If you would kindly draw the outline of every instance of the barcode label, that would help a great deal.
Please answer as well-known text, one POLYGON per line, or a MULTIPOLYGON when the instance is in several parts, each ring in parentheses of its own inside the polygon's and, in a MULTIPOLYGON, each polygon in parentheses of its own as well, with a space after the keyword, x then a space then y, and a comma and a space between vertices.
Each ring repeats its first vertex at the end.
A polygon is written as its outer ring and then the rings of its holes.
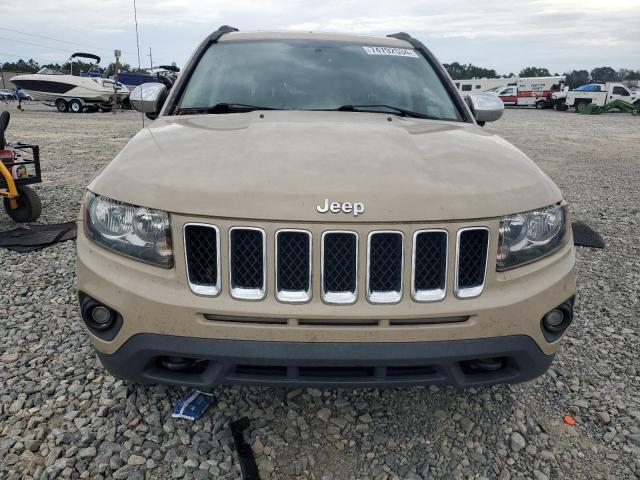
POLYGON ((363 46, 363 48, 367 54, 372 55, 397 56, 404 57, 419 58, 419 57, 415 50, 410 49, 387 47, 379 47, 363 46))

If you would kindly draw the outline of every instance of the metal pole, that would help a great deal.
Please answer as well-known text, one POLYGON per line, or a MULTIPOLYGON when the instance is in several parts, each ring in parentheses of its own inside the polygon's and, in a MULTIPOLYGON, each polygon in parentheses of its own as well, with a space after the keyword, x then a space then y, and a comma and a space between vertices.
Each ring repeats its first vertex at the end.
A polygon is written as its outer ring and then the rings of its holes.
MULTIPOLYGON (((138 62, 138 72, 140 76, 140 82, 142 82, 141 69, 140 44, 139 46, 139 33, 137 17, 137 13, 136 0, 133 0, 134 14, 134 19, 136 35, 137 56, 138 62)), ((145 122, 144 117, 145 119, 145 115, 142 111, 140 112, 142 121, 142 128, 144 128, 145 122)), ((142 94, 141 97, 142 100, 142 94)))
POLYGON ((114 76, 114 97, 113 106, 112 110, 114 115, 116 114, 117 106, 117 92, 116 85, 118 81, 119 67, 119 58, 121 54, 121 50, 114 50, 115 59, 114 76))
POLYGON ((153 75, 153 69, 152 52, 151 47, 149 47, 149 53, 151 69, 151 75, 153 75))

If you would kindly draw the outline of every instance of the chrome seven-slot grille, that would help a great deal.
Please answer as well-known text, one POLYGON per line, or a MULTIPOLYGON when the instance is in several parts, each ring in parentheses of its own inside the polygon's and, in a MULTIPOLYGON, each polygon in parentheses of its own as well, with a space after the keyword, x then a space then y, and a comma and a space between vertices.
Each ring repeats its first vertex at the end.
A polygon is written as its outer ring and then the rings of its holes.
MULTIPOLYGON (((405 256, 411 255, 411 298, 418 302, 430 302, 442 300, 446 296, 448 283, 447 274, 448 267, 449 233, 442 229, 415 230, 411 239, 406 239, 403 232, 391 230, 376 230, 368 233, 366 245, 366 271, 362 279, 358 270, 359 238, 356 232, 344 230, 329 230, 322 233, 320 240, 321 259, 320 272, 322 301, 332 304, 350 304, 356 302, 359 281, 364 281, 367 300, 372 303, 395 303, 401 300, 405 289, 403 283, 405 256)), ((267 237, 262 229, 250 227, 233 227, 228 230, 228 274, 229 290, 232 298, 248 300, 261 300, 267 295, 267 237)), ((309 301, 312 294, 313 240, 311 231, 282 228, 275 233, 275 296, 281 302, 299 303, 309 301)), ((203 223, 189 223, 184 226, 184 243, 188 282, 191 289, 196 294, 214 296, 220 293, 223 280, 222 276, 220 230, 217 226, 203 223)), ((455 275, 453 286, 455 296, 462 299, 475 297, 481 294, 485 284, 489 239, 489 229, 485 227, 470 227, 457 230, 455 245, 455 275)))

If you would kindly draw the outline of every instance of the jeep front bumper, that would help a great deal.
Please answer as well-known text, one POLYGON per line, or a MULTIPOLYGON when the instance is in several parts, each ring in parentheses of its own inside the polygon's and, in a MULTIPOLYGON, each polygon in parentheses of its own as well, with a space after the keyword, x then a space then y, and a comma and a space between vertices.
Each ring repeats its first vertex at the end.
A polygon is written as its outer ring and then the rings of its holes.
MULTIPOLYGON (((122 320, 110 337, 88 328, 89 335, 105 367, 119 377, 142 383, 171 383, 203 386, 221 383, 241 383, 291 385, 396 385, 446 383, 465 386, 524 381, 540 375, 548 368, 561 341, 546 340, 540 325, 543 315, 575 296, 574 249, 572 242, 543 259, 507 272, 495 272, 496 234, 492 236, 485 289, 477 298, 459 299, 450 292, 443 300, 432 303, 415 303, 406 292, 399 304, 373 305, 362 298, 355 305, 328 305, 319 298, 319 274, 314 271, 312 300, 303 304, 282 304, 269 292, 262 301, 244 301, 233 299, 226 288, 214 298, 193 294, 187 281, 180 233, 183 223, 199 219, 174 215, 172 219, 176 257, 174 269, 162 269, 110 252, 88 240, 80 227, 78 234, 78 292, 118 312, 122 320), (175 368, 177 359, 171 357, 194 364, 175 368), (489 362, 488 368, 476 368, 479 360, 489 362)), ((357 232, 364 243, 370 225, 343 225, 357 232)), ((311 231, 329 228, 325 225, 300 225, 311 231)), ((276 228, 260 223, 271 239, 276 228)), ((409 225, 404 235, 408 238, 419 225, 409 225)), ((496 232, 498 221, 486 221, 487 227, 496 232)), ((466 225, 452 223, 445 226, 453 231, 466 225)), ((274 272, 270 263, 266 278, 273 279, 274 272)), ((218 220, 221 230, 226 229, 225 221, 218 220)))

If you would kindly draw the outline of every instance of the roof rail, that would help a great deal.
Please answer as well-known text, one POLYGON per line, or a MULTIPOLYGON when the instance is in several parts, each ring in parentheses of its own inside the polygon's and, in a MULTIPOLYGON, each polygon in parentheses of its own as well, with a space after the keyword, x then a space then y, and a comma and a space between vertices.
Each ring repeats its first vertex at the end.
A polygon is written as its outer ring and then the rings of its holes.
POLYGON ((214 43, 221 37, 225 34, 240 31, 236 28, 228 25, 222 25, 215 31, 211 34, 207 38, 203 43, 207 42, 210 43, 214 43))
POLYGON ((468 122, 476 123, 472 113, 456 88, 448 73, 427 47, 417 39, 405 32, 400 32, 388 35, 387 37, 406 41, 419 51, 430 64, 442 82, 464 120, 468 122))

